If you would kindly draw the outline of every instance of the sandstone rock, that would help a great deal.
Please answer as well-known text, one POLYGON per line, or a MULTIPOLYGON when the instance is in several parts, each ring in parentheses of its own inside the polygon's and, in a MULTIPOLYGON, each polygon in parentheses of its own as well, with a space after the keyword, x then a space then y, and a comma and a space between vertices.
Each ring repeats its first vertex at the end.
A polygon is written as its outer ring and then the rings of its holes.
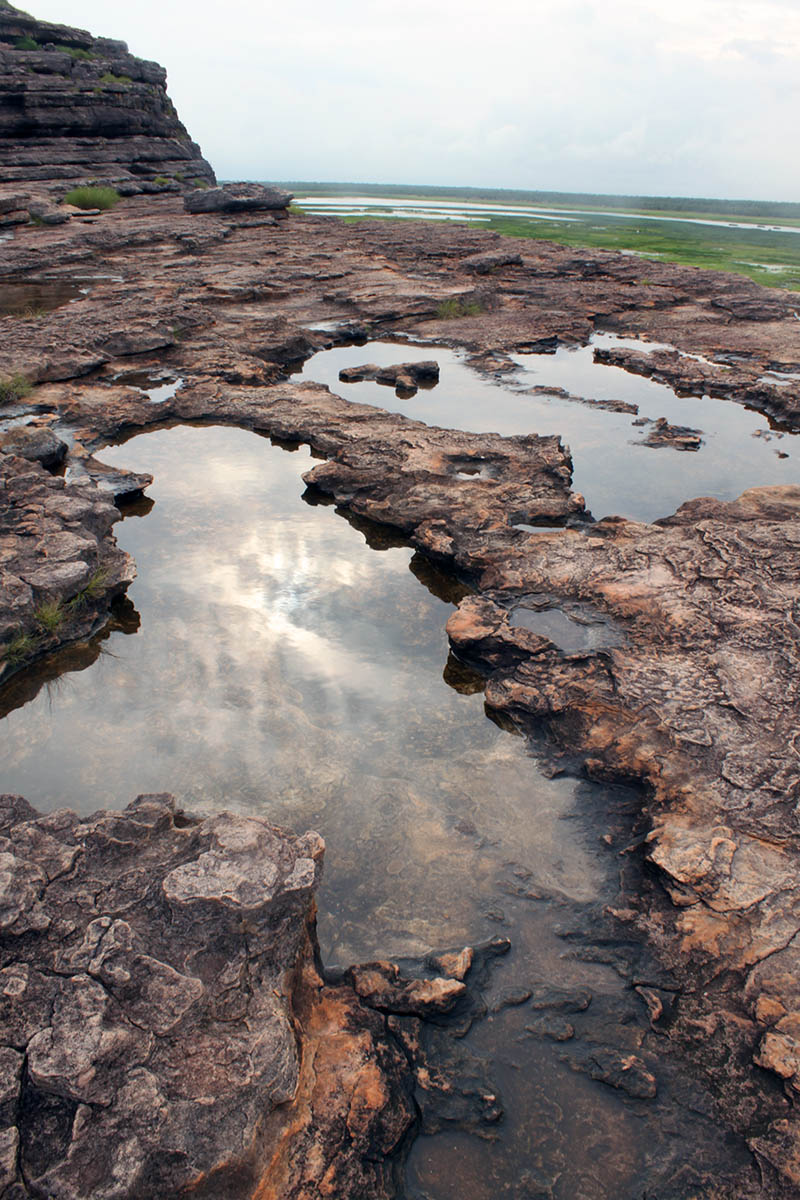
MULTIPOLYGON (((646 282, 639 263, 615 254, 524 241, 505 243, 486 231, 387 222, 352 226, 304 216, 272 226, 257 214, 186 214, 175 197, 130 199, 93 226, 22 227, 3 245, 4 271, 21 280, 50 264, 126 276, 96 281, 89 296, 32 322, 6 320, 0 338, 0 372, 44 382, 27 403, 48 409, 88 454, 110 438, 165 421, 215 420, 310 444, 324 459, 307 478, 352 513, 394 524, 422 551, 470 575, 480 593, 462 603, 450 626, 454 652, 472 683, 488 674, 487 700, 501 721, 549 735, 595 776, 644 782, 648 798, 640 819, 653 836, 642 844, 665 887, 631 910, 631 937, 648 935, 686 990, 668 1029, 672 1045, 687 1044, 698 1063, 712 1040, 727 1038, 711 1090, 732 1123, 768 1146, 761 1157, 790 1179, 796 1166, 792 1129, 771 1128, 757 1105, 795 1092, 793 1072, 765 1084, 762 1068, 745 1066, 755 1046, 787 1069, 798 1011, 796 733, 797 498, 792 489, 758 489, 732 505, 698 499, 655 527, 611 520, 531 538, 512 527, 517 522, 564 524, 580 516, 583 501, 571 493, 570 459, 556 439, 507 439, 437 430, 287 379, 293 360, 370 329, 452 339, 453 325, 434 315, 446 297, 476 294, 465 259, 504 249, 521 255, 524 267, 481 277, 482 313, 458 318, 458 335, 472 356, 502 364, 510 355, 586 343, 598 320, 619 333, 673 343, 676 352, 624 353, 616 364, 698 395, 709 393, 799 421, 796 298, 736 277, 648 261, 646 282), (624 644, 570 656, 508 619, 524 597, 544 592, 556 603, 590 605, 625 630, 624 644), (140 353, 146 363, 181 375, 185 386, 164 405, 152 405, 139 391, 107 382, 127 365, 117 354, 140 353), (680 1016, 688 995, 696 996, 696 1044, 680 1016), (784 371, 780 387, 764 373, 784 371)), ((40 598, 27 583, 46 518, 62 529, 90 498, 18 459, 12 473, 3 457, 2 519, 13 512, 15 529, 2 525, 4 642, 20 625, 32 630, 40 598)), ((322 1052, 357 1000, 346 985, 337 1000, 307 983, 322 1052)), ((54 1007, 47 977, 30 966, 25 980, 14 965, 0 972, 0 1011, 6 987, 37 1012, 54 1007)), ((364 1096, 374 1095, 367 1060, 350 1059, 352 1089, 336 1097, 338 1120, 360 1130, 364 1096)), ((48 1137, 27 1131, 23 1140, 46 1174, 46 1146, 73 1115, 51 1096, 38 1118, 48 1137)), ((159 1112, 161 1088, 140 1068, 114 1118, 121 1132, 135 1103, 159 1112)), ((24 1048, 31 1016, 15 1016, 14 1048, 24 1048)), ((554 1007, 531 1010, 533 1021, 569 1022, 554 1007)), ((314 1178, 287 1156, 286 1180, 314 1178)), ((304 1144, 312 1157, 327 1142, 310 1134, 304 1144)), ((164 963, 152 948, 130 950, 164 963)), ((112 917, 136 926, 128 911, 112 917)), ((243 1001, 234 987, 230 1012, 243 1001)), ((398 1130, 387 1120, 386 1143, 398 1130)))
POLYGON ((701 432, 687 427, 670 425, 665 417, 661 417, 652 422, 651 426, 641 444, 654 448, 668 446, 680 451, 698 451, 702 444, 701 432))
POLYGON ((486 274, 505 266, 521 266, 523 261, 522 257, 518 252, 511 250, 499 250, 491 252, 473 255, 462 260, 461 267, 467 271, 479 274, 486 274))
MULTIPOLYGON (((61 641, 81 635, 96 622, 98 605, 105 609, 111 597, 122 592, 135 575, 131 558, 117 549, 110 530, 121 514, 91 483, 65 485, 64 479, 51 475, 38 464, 0 450, 0 492, 5 497, 0 517, 0 664, 12 667, 61 641), (55 602, 59 619, 57 632, 39 625, 36 614, 41 602, 55 602), (92 581, 91 591, 70 607, 68 603, 92 581), (13 655, 15 638, 25 637, 24 648, 13 655)), ((31 433, 50 433, 43 429, 31 433)))
POLYGON ((365 381, 372 381, 395 387, 398 391, 413 394, 420 385, 432 386, 439 380, 439 364, 433 360, 420 362, 410 362, 381 367, 375 364, 370 364, 344 369, 339 372, 339 380, 350 383, 365 381))
POLYGON ((293 195, 283 190, 252 183, 234 183, 221 186, 195 190, 187 193, 184 198, 184 205, 188 213, 234 213, 238 212, 285 209, 293 199, 293 195))
POLYGON ((18 210, 12 210, 0 215, 0 228, 11 227, 28 224, 30 220, 30 215, 26 207, 18 210))
MULTIPOLYGON (((0 182, 11 187, 28 181, 59 198, 75 184, 101 182, 134 194, 151 187, 182 187, 199 180, 214 184, 214 174, 179 120, 166 91, 166 73, 157 65, 133 57, 123 42, 97 38, 79 29, 45 23, 8 5, 0 7, 0 137, 3 147, 0 182), (26 37, 38 43, 37 50, 21 50, 16 43, 26 37)), ((66 218, 51 207, 32 213, 47 224, 66 218)), ((0 197, 0 212, 12 212, 0 197)), ((26 203, 14 207, 27 210, 26 203)))
POLYGON ((314 833, 297 838, 258 819, 221 814, 205 822, 180 816, 169 796, 142 796, 121 813, 36 815, 20 798, 0 797, 0 864, 0 952, 15 959, 0 974, 0 1109, 11 1121, 0 1133, 0 1183, 18 1182, 18 1197, 46 1194, 54 1200, 121 1200, 198 1192, 208 1197, 275 1195, 300 1200, 325 1181, 322 1194, 390 1198, 391 1164, 413 1120, 406 1057, 387 1035, 382 1017, 360 1003, 351 987, 325 985, 314 967, 313 896, 321 868, 323 841, 314 833), (72 869, 54 873, 44 889, 43 860, 55 871, 54 842, 72 869))
POLYGON ((67 452, 67 444, 48 427, 16 426, 0 435, 0 449, 5 453, 40 463, 45 467, 54 467, 62 462, 67 452))
POLYGON ((23 211, 27 211, 29 198, 27 194, 21 193, 0 193, 0 216, 5 216, 11 213, 23 211))
POLYGON ((383 962, 378 962, 350 968, 346 974, 360 998, 369 1006, 387 1013, 423 1016, 450 1011, 466 992, 466 985, 457 979, 445 978, 404 980, 395 964, 383 962))
POLYGON ((28 202, 28 211, 31 217, 48 226, 55 226, 67 223, 73 214, 72 206, 62 206, 54 204, 45 199, 34 199, 28 202))

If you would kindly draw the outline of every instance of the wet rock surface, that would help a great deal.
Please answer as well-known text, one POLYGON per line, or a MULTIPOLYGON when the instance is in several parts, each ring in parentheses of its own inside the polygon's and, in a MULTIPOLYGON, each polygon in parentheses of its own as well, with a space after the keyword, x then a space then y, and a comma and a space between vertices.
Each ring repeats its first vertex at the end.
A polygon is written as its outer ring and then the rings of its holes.
POLYGON ((414 393, 419 386, 434 386, 439 378, 439 364, 432 361, 400 363, 382 367, 375 364, 365 364, 360 366, 345 368, 339 373, 340 381, 349 383, 371 381, 394 387, 400 392, 414 393))
MULTIPOLYGON (((656 526, 615 519, 582 525, 583 499, 570 491, 570 456, 557 439, 457 433, 342 400, 321 386, 292 384, 290 367, 319 348, 375 333, 408 333, 467 348, 477 365, 587 339, 596 327, 673 344, 675 355, 625 353, 620 365, 703 392, 754 405, 792 425, 800 406, 795 298, 734 277, 648 261, 646 281, 631 257, 500 239, 479 230, 294 218, 272 225, 256 213, 186 214, 176 199, 129 200, 93 226, 23 227, 4 248, 7 272, 19 279, 54 262, 65 276, 90 263, 110 275, 75 303, 35 319, 1 318, 0 375, 24 374, 36 387, 14 412, 51 417, 53 433, 70 444, 66 467, 86 465, 86 482, 67 484, 27 461, 3 459, 25 494, 96 497, 91 454, 112 439, 174 421, 233 424, 311 446, 323 459, 307 480, 352 513, 401 528, 422 552, 471 576, 478 593, 462 601, 448 628, 457 659, 488 674, 487 701, 497 716, 564 748, 552 769, 585 769, 592 777, 642 781, 648 789, 639 844, 661 882, 617 913, 633 939, 648 939, 671 976, 631 978, 655 1039, 668 1036, 672 1054, 688 1054, 706 1082, 704 1109, 717 1111, 740 1140, 747 1138, 762 1170, 724 1196, 786 1197, 800 1184, 796 1117, 797 919, 796 627, 800 494, 793 488, 754 489, 732 504, 695 499, 656 526), (550 636, 510 620, 525 598, 547 595, 550 609, 587 606, 622 635, 614 644, 559 647, 550 636), (161 405, 114 377, 133 368, 172 371, 184 385, 161 405), (444 301, 479 297, 481 313, 437 316, 444 301), (561 525, 578 523, 532 539, 513 524, 561 525), (502 257, 476 279, 471 258, 502 257)), ((378 1022, 414 1022, 407 987, 382 965, 361 976, 362 999, 347 982, 341 1002, 314 1003, 316 984, 308 984, 303 1023, 319 1037, 318 1071, 299 1077, 314 1096, 300 1160, 287 1150, 282 1196, 310 1183, 318 1153, 313 1127, 326 1106, 331 1031, 363 1005, 378 1022)), ((560 1046, 577 1073, 623 1091, 633 1103, 648 1103, 658 1051, 635 1043, 573 1047, 583 1000, 538 993, 533 979, 524 1009, 530 1035, 560 1046)), ((36 903, 19 903, 39 877, 9 866, 10 923, 38 920, 36 903)), ((389 1116, 384 1132, 369 1135, 373 1194, 381 1196, 377 1161, 405 1135, 389 1116)), ((63 1100, 70 1068, 43 1044, 37 1070, 63 1100)), ((8 601, 9 634, 34 629, 24 587, 8 601)), ((455 953, 428 1000, 437 1005, 462 981, 455 953)), ((52 1170, 34 1133, 25 1133, 39 1176, 52 1170)), ((498 1100, 485 1080, 473 1090, 492 1114, 498 1100)), ((138 1063, 147 1049, 134 1025, 129 1056, 138 1063)), ((29 553, 17 531, 8 563, 29 553)), ((57 1101, 51 1128, 72 1128, 57 1101)), ((184 872, 179 887, 198 889, 203 878, 184 872)))
POLYGON ((39 463, 5 451, 0 448, 0 629, 3 644, 0 677, 33 657, 90 631, 116 595, 120 594, 135 577, 135 567, 129 556, 117 548, 110 530, 120 513, 94 486, 64 484, 64 479, 50 474, 39 463))
MULTIPOLYGON (((204 820, 184 814, 169 795, 143 795, 124 810, 81 818, 66 809, 41 817, 19 796, 0 796, 0 1064, 4 1126, 0 1133, 4 1194, 70 1200, 88 1196, 118 1200, 168 1195, 218 1197, 337 1195, 368 1198, 393 1196, 400 1153, 417 1119, 413 1089, 428 1085, 431 1067, 420 1018, 469 1004, 466 984, 443 975, 406 979, 393 963, 354 968, 342 979, 326 980, 317 962, 313 897, 320 877, 324 844, 314 832, 297 837, 256 818, 224 812, 204 820), (412 1047, 403 1024, 393 1033, 387 1013, 401 1014, 416 1036, 412 1047)), ((438 1074, 440 1096, 429 1098, 431 1115, 460 1083, 463 1109, 471 1112, 474 1063, 454 1050, 438 1074)), ((501 946, 461 950, 457 969, 465 974, 475 961, 480 977, 501 946)), ((477 1118, 486 1119, 487 1094, 477 1107, 477 1118)))
MULTIPOLYGON (((797 1071, 792 1042, 798 1003, 795 961, 798 841, 794 798, 798 784, 793 738, 796 721, 794 607, 797 603, 800 490, 777 488, 752 489, 732 504, 696 499, 655 527, 610 520, 597 523, 588 534, 568 533, 558 539, 541 539, 523 556, 503 556, 482 576, 486 592, 464 600, 447 628, 456 651, 493 669, 486 692, 489 704, 525 722, 540 722, 596 776, 639 777, 649 784, 647 848, 674 906, 663 911, 630 910, 626 918, 650 936, 674 969, 719 987, 728 1004, 744 1011, 735 1026, 743 1052, 784 1079, 790 1096, 797 1071), (625 628, 626 644, 594 654, 557 655, 544 638, 535 645, 510 624, 502 602, 509 592, 555 586, 566 603, 577 598, 601 606, 625 628)), ((769 1160, 794 1181, 793 1161, 779 1162, 779 1146, 786 1143, 784 1119, 779 1137, 767 1138, 769 1160)), ((688 1037, 698 1015, 687 1015, 672 1028, 688 1037)), ((662 1001, 649 997, 655 1020, 662 1001)), ((709 1030, 718 1029, 719 1015, 713 1015, 709 1030)))

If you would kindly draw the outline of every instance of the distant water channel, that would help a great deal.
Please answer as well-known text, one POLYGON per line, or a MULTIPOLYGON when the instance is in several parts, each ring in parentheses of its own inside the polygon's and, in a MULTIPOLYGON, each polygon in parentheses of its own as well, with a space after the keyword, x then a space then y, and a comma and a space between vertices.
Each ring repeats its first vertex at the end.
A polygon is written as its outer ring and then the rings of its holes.
MULTIPOLYGON (((135 556, 139 573, 113 631, 11 681, 0 694, 4 716, 2 790, 20 792, 41 809, 120 807, 141 791, 172 790, 188 809, 254 812, 297 830, 319 829, 329 847, 319 896, 321 951, 329 966, 474 943, 498 933, 510 937, 513 951, 496 966, 486 1003, 492 1011, 460 1045, 485 1062, 484 1070, 507 1115, 480 1138, 456 1127, 417 1140, 408 1166, 408 1195, 428 1200, 635 1200, 669 1182, 669 1196, 688 1197, 709 1165, 720 1180, 742 1168, 743 1150, 698 1112, 686 1113, 686 1083, 668 1062, 657 1065, 658 1097, 637 1100, 587 1076, 586 1056, 636 1052, 648 1027, 643 1003, 611 968, 579 950, 606 906, 614 902, 637 797, 624 789, 547 776, 523 740, 485 718, 480 681, 449 658, 444 625, 463 589, 385 530, 348 520, 317 496, 305 495, 300 475, 314 464, 305 447, 289 452, 249 432, 220 428, 171 428, 138 436, 100 454, 110 464, 153 473, 150 497, 116 527, 120 545, 135 556), (543 1014, 518 996, 537 987, 585 990, 592 1000, 569 1017, 576 1034, 560 1042, 543 1014)), ((456 396, 420 397, 450 424, 456 396)), ((556 1034, 563 1036, 563 1013, 555 1012, 556 1034)))
POLYGON ((307 360, 297 378, 324 383, 347 400, 384 407, 430 424, 476 432, 558 434, 571 449, 574 467, 573 488, 582 493, 593 516, 619 515, 646 522, 672 514, 685 500, 702 495, 731 501, 749 487, 777 484, 800 484, 800 438, 771 428, 767 418, 738 404, 707 396, 679 397, 670 387, 592 359, 595 347, 625 346, 646 350, 649 343, 598 333, 586 347, 559 347, 555 354, 513 355, 517 370, 498 379, 482 377, 467 365, 463 355, 446 347, 379 341, 321 351, 307 360), (371 382, 345 384, 337 379, 341 368, 374 362, 379 365, 436 358, 441 368, 440 382, 409 397, 395 395, 393 388, 371 382), (547 394, 527 394, 530 387, 559 388, 587 400, 620 401, 639 406, 639 416, 700 430, 703 443, 698 451, 677 451, 670 447, 652 448, 640 444, 651 426, 636 426, 637 414, 620 413, 547 394))

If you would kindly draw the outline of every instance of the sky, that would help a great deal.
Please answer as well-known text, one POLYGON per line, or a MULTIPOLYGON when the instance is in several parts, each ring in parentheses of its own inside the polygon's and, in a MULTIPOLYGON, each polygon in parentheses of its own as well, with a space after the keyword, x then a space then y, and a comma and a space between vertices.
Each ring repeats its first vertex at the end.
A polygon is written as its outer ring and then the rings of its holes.
POLYGON ((800 201, 800 157, 796 150, 800 95, 800 0, 506 0, 493 8, 482 0, 310 0, 298 6, 250 0, 125 0, 16 0, 39 18, 126 40, 134 53, 166 66, 170 93, 186 126, 221 179, 349 181, 800 201))

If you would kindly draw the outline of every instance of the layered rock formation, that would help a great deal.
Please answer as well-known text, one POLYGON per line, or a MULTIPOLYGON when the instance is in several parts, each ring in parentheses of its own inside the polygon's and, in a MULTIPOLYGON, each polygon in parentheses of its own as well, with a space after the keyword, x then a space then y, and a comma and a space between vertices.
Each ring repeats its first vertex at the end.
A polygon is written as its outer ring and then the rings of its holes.
POLYGON ((123 194, 184 189, 188 185, 215 183, 214 173, 183 126, 166 91, 166 72, 158 64, 133 57, 124 42, 95 37, 79 29, 43 22, 4 3, 0 5, 0 185, 31 185, 63 195, 74 185, 96 181, 114 186, 123 194))

